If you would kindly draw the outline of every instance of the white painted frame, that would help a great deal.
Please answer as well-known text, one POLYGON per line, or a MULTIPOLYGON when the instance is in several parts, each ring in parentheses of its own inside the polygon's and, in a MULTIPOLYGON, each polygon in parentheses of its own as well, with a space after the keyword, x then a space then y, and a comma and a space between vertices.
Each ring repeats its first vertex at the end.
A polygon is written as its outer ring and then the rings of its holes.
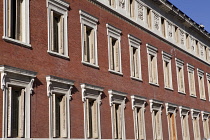
POLYGON ((79 86, 81 86, 82 92, 82 99, 84 110, 84 135, 85 139, 88 139, 87 132, 86 133, 87 128, 86 115, 86 99, 94 99, 97 103, 97 107, 98 117, 97 115, 98 119, 97 119, 98 121, 98 129, 99 127, 98 134, 100 140, 101 138, 101 131, 100 114, 100 106, 102 102, 101 99, 101 95, 103 94, 103 90, 104 88, 97 86, 84 83, 83 83, 79 86))
POLYGON ((121 111, 122 115, 121 113, 122 118, 121 122, 122 126, 122 138, 123 140, 126 139, 125 124, 125 118, 124 111, 126 103, 126 99, 127 93, 125 93, 113 90, 108 90, 109 97, 109 101, 111 109, 111 119, 112 123, 111 121, 112 125, 111 123, 112 127, 112 137, 114 140, 114 132, 115 134, 114 125, 114 116, 113 112, 114 112, 113 104, 120 104, 121 106, 121 111))
POLYGON ((80 16, 81 30, 81 38, 82 54, 82 63, 88 65, 98 68, 99 67, 98 64, 98 54, 97 49, 98 51, 97 46, 97 28, 98 18, 95 17, 84 11, 80 10, 79 12, 80 16), (85 32, 84 34, 84 30, 83 26, 85 25, 93 29, 94 31, 94 40, 95 48, 94 46, 95 50, 95 64, 92 64, 88 62, 84 61, 84 36, 85 32))
POLYGON ((68 24, 67 26, 68 18, 68 13, 69 3, 66 2, 62 0, 46 0, 47 8, 47 13, 48 29, 48 48, 47 52, 52 55, 59 56, 57 57, 65 58, 69 59, 68 52, 68 24), (52 44, 51 46, 52 39, 51 41, 52 35, 50 28, 51 30, 51 25, 52 27, 50 20, 51 22, 51 11, 55 11, 57 13, 61 16, 62 16, 64 20, 64 24, 63 28, 64 32, 63 42, 64 46, 64 54, 61 54, 57 52, 52 51, 51 48, 52 44))
POLYGON ((188 133, 187 131, 189 138, 189 139, 186 140, 190 140, 189 125, 189 117, 190 109, 186 107, 180 106, 179 107, 179 112, 181 120, 182 132, 182 139, 184 134, 183 130, 184 132, 183 125, 183 121, 182 117, 185 116, 187 117, 187 121, 188 125, 187 127, 188 131, 187 129, 188 133))
MULTIPOLYGON (((136 133, 138 130, 137 125, 138 127, 137 122, 138 124, 137 120, 137 117, 135 113, 135 109, 139 108, 143 109, 143 113, 145 112, 145 108, 147 101, 146 103, 146 98, 136 95, 132 95, 131 97, 132 105, 133 114, 134 124, 134 130, 135 140, 137 140, 137 133, 136 133)), ((146 136, 145 121, 145 114, 143 114, 143 119, 142 117, 143 121, 143 127, 144 139, 146 140, 146 136)))
POLYGON ((74 81, 50 75, 48 76, 46 76, 47 90, 47 95, 49 99, 49 138, 53 138, 53 126, 52 128, 53 123, 52 112, 53 112, 52 107, 53 106, 52 101, 52 96, 54 93, 59 94, 66 96, 67 102, 66 106, 67 114, 66 116, 67 120, 66 119, 67 125, 67 138, 70 138, 70 114, 69 109, 70 111, 70 105, 69 101, 71 100, 72 93, 71 93, 74 83, 74 81))
POLYGON ((205 89, 205 84, 204 80, 205 76, 204 75, 204 71, 198 68, 197 67, 197 71, 198 79, 199 89, 200 99, 202 100, 206 100, 205 89), (203 89, 203 93, 204 97, 201 96, 201 88, 202 88, 204 88, 203 89), (202 81, 201 81, 200 80, 200 76, 202 79, 202 81), (201 85, 201 84, 204 86, 202 87, 201 87, 201 85), (199 82, 201 82, 203 82, 201 83, 199 82))
POLYGON ((23 35, 24 41, 20 41, 15 39, 9 38, 7 34, 8 26, 7 22, 8 20, 7 21, 8 16, 7 9, 8 2, 7 0, 3 0, 3 10, 4 12, 3 17, 4 21, 3 24, 4 22, 3 30, 4 28, 3 33, 2 39, 8 42, 15 43, 13 44, 18 44, 18 45, 26 47, 31 48, 30 39, 30 23, 29 19, 30 11, 29 9, 30 5, 29 6, 30 1, 28 0, 23 0, 23 6, 24 6, 22 11, 24 16, 24 21, 22 21, 23 23, 24 31, 22 35, 23 35))
POLYGON ((140 48, 141 40, 134 36, 129 34, 128 37, 129 42, 130 58, 130 66, 131 78, 134 79, 142 81, 142 77, 141 66, 141 55, 140 51, 141 52, 140 48), (138 55, 138 66, 137 70, 138 68, 139 77, 136 77, 132 75, 132 70, 133 72, 132 68, 133 70, 132 63, 132 59, 133 61, 132 55, 133 57, 132 53, 133 54, 131 47, 135 48, 136 50, 137 48, 138 53, 137 51, 138 55))
POLYGON ((33 91, 33 87, 34 79, 35 78, 37 73, 35 72, 30 71, 13 67, 4 65, 2 65, 0 66, 1 78, 1 88, 3 91, 3 103, 2 128, 2 136, 3 138, 7 138, 7 113, 8 99, 7 101, 8 95, 8 87, 11 86, 17 86, 23 88, 25 88, 25 125, 24 138, 30 138, 30 125, 31 119, 30 121, 30 116, 31 100, 30 102, 31 95, 33 91))
POLYGON ((182 94, 186 94, 185 91, 185 86, 184 73, 184 61, 180 60, 182 59, 175 58, 176 64, 176 66, 177 80, 178 92, 182 94), (179 88, 179 83, 180 85, 179 80, 180 80, 178 74, 178 69, 181 68, 183 76, 182 75, 183 79, 181 79, 183 83, 183 90, 182 92, 179 88))
POLYGON ((163 51, 162 50, 162 55, 163 65, 164 79, 164 88, 166 89, 173 90, 172 75, 171 63, 172 55, 169 54, 163 51), (164 66, 166 61, 167 62, 169 66, 168 65, 169 69, 169 74, 170 80, 169 78, 170 82, 169 80, 170 84, 169 87, 166 87, 165 83, 167 82, 165 81, 166 77, 165 72, 166 74, 164 66))

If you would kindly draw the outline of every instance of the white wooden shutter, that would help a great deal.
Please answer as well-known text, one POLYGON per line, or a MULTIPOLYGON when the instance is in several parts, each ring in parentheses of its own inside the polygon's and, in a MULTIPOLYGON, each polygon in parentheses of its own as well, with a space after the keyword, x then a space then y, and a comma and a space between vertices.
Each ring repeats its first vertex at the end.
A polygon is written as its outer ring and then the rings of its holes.
POLYGON ((157 84, 157 60, 156 56, 154 56, 153 61, 153 83, 157 84))
POLYGON ((149 71, 150 75, 149 73, 150 78, 150 82, 153 83, 154 82, 153 78, 154 80, 153 75, 153 61, 154 57, 150 54, 149 55, 149 71))
POLYGON ((122 113, 123 109, 122 111, 122 105, 118 105, 117 114, 117 119, 118 127, 117 125, 118 131, 118 139, 122 139, 122 117, 123 111, 122 113))
POLYGON ((63 96, 61 101, 60 104, 60 131, 61 137, 66 138, 67 136, 67 100, 66 96, 63 96))
POLYGON ((84 61, 87 62, 88 60, 88 39, 87 30, 87 26, 83 25, 83 28, 84 32, 83 33, 84 37, 83 35, 84 41, 83 43, 85 44, 83 44, 84 48, 83 47, 84 51, 84 61))
POLYGON ((132 2, 130 7, 131 17, 134 17, 135 15, 135 0, 131 0, 132 2))
POLYGON ((21 25, 22 19, 21 20, 22 14, 21 10, 22 12, 22 7, 21 0, 16 0, 16 32, 15 30, 16 35, 15 39, 20 40, 21 40, 21 27, 22 29, 21 25))
POLYGON ((134 114, 135 124, 134 123, 135 127, 135 131, 136 139, 139 139, 139 129, 138 116, 138 110, 135 106, 134 110, 134 114))
POLYGON ((64 17, 62 16, 60 16, 60 21, 59 25, 60 23, 59 29, 60 27, 59 32, 59 52, 60 54, 64 54, 64 17))
POLYGON ((57 127, 56 129, 57 126, 56 125, 56 119, 57 121, 56 114, 57 110, 56 109, 56 95, 54 94, 52 94, 52 123, 53 123, 52 127, 53 133, 53 137, 54 137, 58 136, 56 134, 57 127))
POLYGON ((87 137, 90 138, 91 136, 91 134, 90 129, 91 125, 90 122, 91 124, 90 120, 91 118, 90 117, 90 113, 89 115, 90 111, 90 103, 89 99, 86 99, 86 119, 87 127, 86 125, 87 129, 87 137))
POLYGON ((89 51, 90 49, 90 54, 89 52, 90 56, 90 62, 91 64, 95 64, 95 33, 94 29, 92 29, 90 35, 90 46, 89 44, 90 48, 89 51))
POLYGON ((19 98, 19 110, 18 125, 18 137, 23 138, 24 136, 24 131, 25 127, 24 129, 25 123, 25 89, 21 89, 21 92, 19 98))
POLYGON ((134 55, 135 59, 134 57, 135 61, 135 77, 138 78, 139 78, 139 53, 138 49, 135 49, 135 54, 134 55))
POLYGON ((98 129, 98 104, 96 100, 95 100, 92 107, 93 107, 92 114, 92 130, 93 138, 95 139, 99 138, 98 131, 99 127, 98 129))
POLYGON ((12 1, 11 0, 7 0, 7 35, 10 39, 12 37, 11 33, 12 27, 11 28, 12 24, 12 18, 11 20, 12 17, 12 13, 11 15, 12 10, 11 5, 12 7, 12 1))
POLYGON ((113 53, 114 55, 113 49, 114 45, 113 47, 112 41, 113 41, 112 37, 109 37, 109 41, 110 51, 110 69, 113 70, 114 70, 114 56, 113 53))
POLYGON ((111 6, 115 7, 115 0, 111 0, 111 6))
POLYGON ((143 108, 140 108, 138 114, 138 118, 139 122, 138 120, 139 124, 139 137, 140 139, 144 139, 144 121, 143 123, 144 119, 143 121, 144 114, 143 110, 144 112, 143 108))
POLYGON ((7 137, 12 137, 12 87, 8 87, 7 100, 7 137))
POLYGON ((117 117, 117 113, 116 104, 113 104, 112 109, 113 107, 113 118, 114 132, 114 138, 117 139, 118 138, 117 125, 117 120, 118 122, 117 117))
POLYGON ((120 59, 119 61, 120 57, 120 56, 119 52, 120 54, 119 49, 119 43, 118 39, 115 43, 114 50, 114 59, 115 63, 114 61, 115 65, 115 71, 119 72, 120 70, 120 59))
POLYGON ((131 59, 131 76, 135 77, 133 76, 135 76, 134 70, 135 72, 135 63, 134 60, 135 60, 134 56, 135 58, 133 50, 134 50, 134 49, 131 45, 130 49, 131 59))
POLYGON ((157 140, 162 140, 162 134, 161 121, 161 115, 159 110, 156 115, 156 126, 157 136, 157 140))
POLYGON ((153 125, 153 136, 155 140, 157 139, 157 128, 156 124, 157 126, 156 121, 156 115, 154 110, 152 113, 152 119, 153 123, 152 121, 153 125))
POLYGON ((54 13, 51 9, 50 14, 50 28, 51 42, 51 49, 49 50, 54 51, 55 50, 54 41, 55 37, 54 39, 54 13))

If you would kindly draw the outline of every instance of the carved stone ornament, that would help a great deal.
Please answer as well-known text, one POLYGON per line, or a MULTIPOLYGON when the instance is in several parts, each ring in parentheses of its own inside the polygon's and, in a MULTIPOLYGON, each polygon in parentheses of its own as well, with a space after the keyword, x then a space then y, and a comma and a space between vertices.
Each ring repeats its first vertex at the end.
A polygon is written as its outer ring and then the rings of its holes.
POLYGON ((119 7, 123 8, 124 10, 125 6, 125 0, 119 0, 119 7))
POLYGON ((172 38, 172 24, 168 22, 168 37, 172 38))
POLYGON ((181 45, 184 45, 185 44, 184 39, 184 33, 181 29, 180 31, 180 39, 181 45))
POLYGON ((154 14, 154 28, 157 30, 159 30, 160 27, 159 22, 159 15, 155 13, 154 14))
POLYGON ((138 17, 140 20, 144 20, 144 18, 143 15, 144 17, 143 12, 143 8, 144 8, 142 4, 139 3, 138 6, 138 17))

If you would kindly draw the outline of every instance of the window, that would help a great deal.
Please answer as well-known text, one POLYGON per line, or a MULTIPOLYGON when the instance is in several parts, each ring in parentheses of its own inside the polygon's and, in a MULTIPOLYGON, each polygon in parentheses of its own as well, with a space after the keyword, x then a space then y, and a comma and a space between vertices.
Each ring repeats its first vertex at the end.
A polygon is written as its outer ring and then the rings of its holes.
POLYGON ((56 1, 56 4, 54 0, 48 0, 47 6, 48 10, 48 53, 52 55, 59 56, 57 57, 69 58, 68 55, 68 39, 67 35, 68 31, 67 26, 67 20, 69 4, 63 1, 59 0, 56 1))
POLYGON ((149 75, 149 83, 151 84, 158 85, 158 76, 157 61, 157 48, 148 44, 146 44, 147 48, 148 63, 148 67, 149 73, 148 71, 149 75))
POLYGON ((194 72, 194 66, 193 66, 189 64, 187 64, 188 74, 189 89, 190 93, 191 96, 196 97, 195 81, 194 72))
POLYGON ((46 76, 47 86, 47 95, 49 98, 49 131, 50 129, 49 137, 52 138, 70 138, 70 121, 69 106, 69 102, 71 95, 71 90, 74 84, 74 81, 57 77, 49 75, 50 76, 46 76))
POLYGON ((107 0, 109 1, 109 5, 113 7, 114 9, 116 6, 116 0, 107 0))
POLYGON ((84 127, 85 131, 85 139, 101 139, 101 135, 100 118, 100 111, 101 97, 103 90, 103 88, 97 86, 91 85, 84 83, 85 84, 81 84, 82 92, 82 100, 84 104, 84 123, 85 123, 84 127))
POLYGON ((190 140, 189 127, 188 119, 189 117, 189 110, 190 112, 189 108, 181 106, 179 108, 181 120, 182 132, 182 136, 183 140, 190 140))
POLYGON ((145 123, 145 119, 144 115, 145 109, 146 99, 142 97, 136 95, 132 95, 131 97, 132 101, 132 106, 134 118, 134 129, 135 139, 138 140, 146 140, 145 123))
POLYGON ((131 35, 128 35, 129 40, 130 56, 130 64, 131 74, 131 78, 142 80, 141 68, 140 53, 140 45, 141 41, 137 38, 131 35))
POLYGON ((208 90, 209 100, 210 102, 210 74, 208 73, 206 73, 207 84, 208 90))
POLYGON ((199 119, 200 111, 199 110, 191 109, 191 113, 193 124, 194 139, 196 140, 200 140, 201 139, 200 132, 199 119))
POLYGON ((176 121, 176 116, 177 106, 173 104, 169 103, 165 103, 166 107, 166 112, 168 123, 169 139, 170 140, 177 140, 177 136, 176 121))
POLYGON ((89 65, 98 67, 97 50, 97 25, 98 19, 81 10, 80 11, 80 16, 81 28, 81 32, 82 38, 81 36, 82 48, 82 62, 83 64, 87 64, 89 65))
POLYGON ((123 93, 118 91, 110 90, 108 92, 109 94, 111 110, 112 127, 112 135, 113 139, 126 139, 125 136, 126 136, 125 133, 125 123, 124 116, 125 102, 127 94, 128 93, 123 93))
POLYGON ((209 139, 210 138, 209 125, 209 113, 202 111, 201 111, 203 126, 204 134, 204 138, 209 139))
POLYGON ((178 33, 179 29, 178 31, 178 27, 175 26, 175 32, 174 41, 175 43, 179 43, 179 32, 178 33))
POLYGON ((166 26, 165 28, 166 21, 162 16, 161 19, 161 26, 162 34, 165 38, 166 36, 166 28, 165 30, 166 26))
POLYGON ((129 0, 129 13, 131 18, 135 18, 135 0, 129 0))
POLYGON ((121 47, 120 43, 121 35, 121 30, 120 30, 109 24, 105 25, 107 26, 108 42, 108 47, 109 63, 109 71, 114 73, 122 75, 121 58, 121 47))
POLYGON ((152 22, 151 16, 152 10, 148 8, 147 9, 147 22, 148 28, 150 28, 151 30, 152 25, 151 20, 152 22))
POLYGON ((14 43, 27 47, 31 47, 30 43, 29 26, 29 0, 4 0, 4 32, 3 39, 6 41, 14 43))
POLYGON ((173 89, 172 78, 171 62, 172 55, 171 57, 171 55, 167 53, 162 51, 163 66, 164 76, 164 84, 166 89, 173 89))
POLYGON ((163 140, 162 127, 162 121, 161 117, 162 109, 162 104, 164 104, 160 101, 156 101, 158 100, 151 99, 150 101, 149 99, 150 105, 150 110, 152 114, 152 119, 153 135, 153 139, 156 140, 163 140))
POLYGON ((1 78, 1 88, 3 91, 3 101, 4 99, 3 106, 4 106, 3 111, 3 126, 2 137, 5 138, 30 138, 30 95, 32 94, 33 88, 33 83, 37 73, 35 72, 25 70, 17 68, 4 65, 5 66, 0 66, 1 78))
POLYGON ((185 94, 185 90, 184 77, 184 62, 181 60, 176 58, 176 66, 177 78, 178 92, 181 93, 185 94))
POLYGON ((200 99, 206 100, 205 92, 204 79, 204 73, 201 69, 197 69, 198 76, 199 90, 200 95, 200 99))

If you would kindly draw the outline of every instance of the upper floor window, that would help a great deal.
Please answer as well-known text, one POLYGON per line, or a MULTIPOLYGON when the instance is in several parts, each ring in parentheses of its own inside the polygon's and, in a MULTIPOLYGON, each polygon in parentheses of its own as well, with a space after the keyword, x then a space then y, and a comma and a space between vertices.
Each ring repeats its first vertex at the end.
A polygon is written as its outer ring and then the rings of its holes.
POLYGON ((145 109, 146 99, 142 97, 136 95, 132 95, 131 97, 132 101, 132 106, 134 118, 134 122, 135 138, 137 140, 144 140, 146 139, 145 124, 145 119, 144 115, 145 109))
POLYGON ((202 111, 201 110, 201 115, 203 124, 204 138, 208 139, 209 138, 210 138, 209 124, 209 113, 202 111))
POLYGON ((121 30, 120 30, 109 24, 105 25, 107 26, 108 44, 108 48, 109 60, 109 71, 114 73, 122 75, 121 57, 121 42, 120 44, 121 36, 121 30))
POLYGON ((165 103, 166 107, 166 112, 168 123, 169 136, 169 140, 177 140, 177 133, 176 122, 176 118, 177 106, 173 104, 169 103, 165 103))
POLYGON ((48 10, 48 53, 51 53, 49 54, 54 55, 65 58, 69 58, 68 55, 68 39, 67 35, 68 35, 67 23, 68 11, 69 5, 67 2, 59 0, 55 2, 54 0, 48 0, 47 6, 48 10))
POLYGON ((147 45, 147 49, 148 63, 148 67, 149 73, 148 71, 149 75, 149 83, 156 85, 158 85, 158 76, 157 61, 157 48, 148 44, 147 45))
POLYGON ((29 71, 12 67, 8 66, 2 66, 0 67, 1 75, 1 88, 3 91, 3 97, 4 103, 3 101, 4 106, 3 111, 3 130, 2 137, 5 138, 30 138, 30 97, 32 93, 33 87, 34 78, 36 77, 36 73, 34 72, 29 71))
POLYGON ((29 0, 4 0, 4 34, 3 39, 6 41, 18 44, 22 46, 29 47, 31 47, 30 43, 29 22, 29 0))
POLYGON ((135 0, 129 0, 129 13, 131 18, 135 18, 135 0))
POLYGON ((196 97, 196 92, 195 83, 194 70, 194 66, 193 66, 189 64, 187 64, 188 76, 189 89, 190 93, 191 96, 196 97))
POLYGON ((185 94, 185 90, 184 77, 184 62, 181 60, 176 58, 176 66, 177 78, 178 92, 183 93, 185 94))
POLYGON ((198 77, 199 91, 200 95, 200 99, 206 100, 205 92, 204 79, 204 71, 200 69, 197 69, 198 77))
POLYGON ((49 104, 50 108, 49 113, 49 131, 50 129, 49 137, 52 138, 70 138, 70 125, 69 106, 69 102, 71 95, 71 90, 74 84, 74 81, 53 76, 49 75, 51 76, 46 76, 47 86, 47 95, 49 98, 49 104))
POLYGON ((140 51, 140 45, 141 41, 137 38, 131 35, 128 35, 129 40, 130 56, 130 64, 131 74, 131 78, 142 80, 141 67, 140 51))
POLYGON ((103 90, 103 88, 97 86, 86 84, 81 84, 82 92, 82 100, 84 104, 84 119, 85 139, 101 139, 101 134, 100 117, 100 113, 101 97, 103 90))
POLYGON ((152 119, 153 135, 153 139, 156 140, 163 140, 162 127, 162 121, 161 117, 162 111, 162 105, 163 103, 159 101, 151 99, 150 101, 149 99, 150 105, 150 110, 152 114, 152 119))
POLYGON ((173 89, 172 78, 171 62, 171 60, 172 56, 169 54, 165 52, 162 52, 163 65, 164 77, 164 82, 165 88, 169 89, 173 89))
POLYGON ((199 120, 200 112, 199 110, 191 109, 191 115, 193 123, 193 127, 194 137, 195 140, 200 140, 201 139, 200 130, 199 120))
POLYGON ((82 48, 82 63, 98 67, 97 49, 97 25, 98 19, 87 13, 81 10, 80 11, 80 18, 81 28, 81 32, 82 38, 81 36, 82 48))
POLYGON ((128 93, 123 93, 118 91, 110 90, 108 91, 110 99, 111 112, 112 128, 112 138, 115 139, 126 139, 125 136, 125 118, 124 117, 125 102, 127 94, 128 93))
POLYGON ((208 73, 206 73, 207 84, 208 90, 209 100, 210 102, 210 74, 208 73))
POLYGON ((179 109, 181 120, 182 135, 183 140, 190 140, 189 127, 189 122, 188 124, 189 120, 188 122, 189 114, 189 110, 190 112, 189 108, 188 108, 181 106, 180 105, 179 109))

